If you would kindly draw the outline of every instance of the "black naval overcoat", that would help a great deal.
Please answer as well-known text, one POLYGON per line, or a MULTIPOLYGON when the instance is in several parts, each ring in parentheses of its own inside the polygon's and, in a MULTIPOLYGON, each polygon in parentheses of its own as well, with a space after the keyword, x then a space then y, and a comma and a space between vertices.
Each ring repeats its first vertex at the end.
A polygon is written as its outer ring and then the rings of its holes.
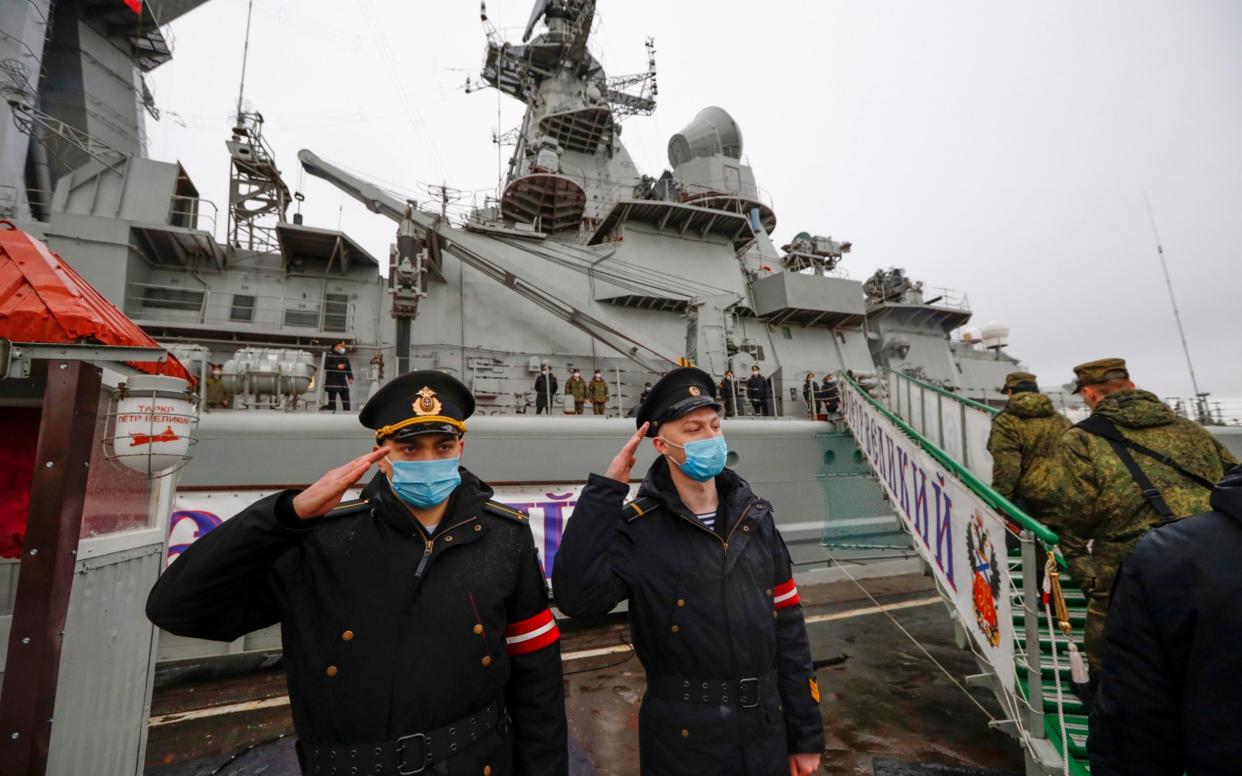
POLYGON ((665 459, 653 463, 634 502, 625 505, 628 485, 592 473, 565 530, 553 573, 553 590, 560 610, 570 616, 597 616, 627 599, 634 646, 647 674, 648 689, 639 714, 641 772, 648 776, 701 775, 788 776, 788 753, 823 752, 824 734, 808 638, 788 552, 774 524, 770 503, 756 496, 742 478, 727 468, 716 479, 719 496, 716 531, 707 528, 688 511, 676 494, 665 459), (744 678, 762 679, 746 689, 757 694, 752 698, 722 698, 717 688, 744 678), (703 682, 709 685, 710 702, 702 702, 703 682))
MULTIPOLYGON (((532 533, 522 516, 490 501, 492 489, 462 468, 462 481, 430 540, 381 474, 363 489, 364 506, 343 505, 325 517, 301 522, 292 509, 293 490, 264 498, 193 543, 163 574, 149 596, 146 613, 156 625, 181 636, 227 641, 278 622, 282 624, 283 655, 294 722, 303 758, 311 745, 386 742, 449 725, 499 701, 512 718, 425 773, 544 776, 567 773, 567 741, 559 642, 532 533)), ((350 774, 348 761, 336 761, 339 775, 350 774)), ((305 772, 316 773, 308 757, 305 772)))

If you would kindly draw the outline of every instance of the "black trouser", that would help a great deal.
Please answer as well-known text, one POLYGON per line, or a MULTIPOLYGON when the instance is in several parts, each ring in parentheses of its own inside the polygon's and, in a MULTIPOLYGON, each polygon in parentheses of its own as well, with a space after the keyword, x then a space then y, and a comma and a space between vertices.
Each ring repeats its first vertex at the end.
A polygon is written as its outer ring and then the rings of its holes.
POLYGON ((327 403, 320 409, 335 409, 336 403, 336 397, 340 397, 343 410, 347 411, 351 410, 349 391, 348 386, 332 385, 328 385, 324 387, 327 395, 327 403))
POLYGON ((538 394, 536 401, 536 414, 546 413, 550 414, 548 398, 542 394, 538 394))
POLYGON ((763 399, 750 399, 752 406, 755 415, 766 415, 766 401, 763 399))

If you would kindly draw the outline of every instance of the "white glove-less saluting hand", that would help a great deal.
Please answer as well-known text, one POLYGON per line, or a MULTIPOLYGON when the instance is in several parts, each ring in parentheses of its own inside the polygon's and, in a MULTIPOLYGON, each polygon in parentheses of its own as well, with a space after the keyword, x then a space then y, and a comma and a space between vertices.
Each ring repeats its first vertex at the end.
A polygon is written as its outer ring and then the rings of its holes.
POLYGON ((293 508, 299 519, 305 520, 320 516, 339 505, 345 493, 359 481, 376 462, 384 457, 388 452, 387 447, 382 447, 327 472, 321 478, 293 498, 293 508))
POLYGON ((622 448, 614 458, 605 472, 605 476, 616 481, 628 484, 630 479, 632 469, 636 463, 636 449, 643 439, 650 424, 645 422, 622 448))

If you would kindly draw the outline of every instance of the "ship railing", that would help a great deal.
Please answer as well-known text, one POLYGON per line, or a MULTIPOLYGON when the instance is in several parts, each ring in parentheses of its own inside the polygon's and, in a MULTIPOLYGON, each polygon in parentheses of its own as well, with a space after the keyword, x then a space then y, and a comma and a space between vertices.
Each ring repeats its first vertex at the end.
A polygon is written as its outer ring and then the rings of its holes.
POLYGON ((973 475, 986 482, 991 482, 991 457, 987 450, 987 441, 990 434, 992 418, 1000 411, 987 405, 955 393, 943 387, 895 370, 888 370, 881 381, 887 388, 886 406, 956 461, 971 471, 973 475))
POLYGON ((218 206, 210 200, 193 196, 176 195, 172 197, 168 217, 168 225, 173 226, 205 231, 211 234, 214 240, 220 238, 217 232, 218 218, 218 206))
POLYGON ((736 197, 747 200, 753 200, 766 207, 774 210, 772 196, 763 188, 737 180, 713 179, 692 184, 682 183, 677 183, 686 204, 693 204, 697 200, 715 197, 736 197))
MULTIPOLYGON (((961 453, 971 448, 963 432, 969 417, 989 422, 995 410, 926 382, 890 371, 868 390, 846 375, 841 376, 843 414, 846 422, 935 583, 954 625, 957 646, 973 651, 981 673, 966 678, 964 684, 989 688, 1005 714, 1003 719, 989 719, 989 726, 1007 733, 1025 748, 1029 772, 1061 773, 1065 765, 1074 776, 1087 776, 1084 747, 1086 718, 1072 713, 1079 707, 1070 687, 1068 638, 1081 643, 1081 620, 1070 638, 1054 627, 1048 605, 1042 602, 1039 571, 1060 540, 1055 532, 990 487, 990 459, 984 446, 969 465, 961 453)), ((1066 591, 1074 588, 1064 571, 1060 572, 1066 591)), ((1081 617, 1081 609, 1073 606, 1070 617, 1081 617)))
POLYGON ((922 303, 937 307, 969 311, 971 310, 967 293, 958 290, 941 287, 924 286, 921 293, 922 297, 922 303))
POLYGON ((283 331, 348 336, 356 329, 356 305, 350 302, 233 292, 193 286, 132 282, 128 286, 124 308, 127 315, 142 321, 179 322, 218 326, 223 329, 245 331, 283 331))

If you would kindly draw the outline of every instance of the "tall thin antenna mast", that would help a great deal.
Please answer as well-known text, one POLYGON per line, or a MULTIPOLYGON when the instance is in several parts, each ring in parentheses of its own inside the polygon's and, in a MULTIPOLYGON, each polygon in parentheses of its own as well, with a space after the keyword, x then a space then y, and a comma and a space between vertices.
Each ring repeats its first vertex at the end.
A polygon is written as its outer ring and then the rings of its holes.
POLYGON ((1190 376, 1195 397, 1196 409, 1198 420, 1202 423, 1210 422, 1210 416, 1206 410, 1205 394, 1201 393, 1198 385, 1185 335, 1184 329, 1168 271, 1167 264, 1161 240, 1159 235, 1148 195, 1144 193, 1144 198, 1157 249, 1180 339, 1190 376))
POLYGON ((244 88, 248 54, 252 14, 253 10, 253 0, 250 0, 248 7, 247 20, 244 43, 242 68, 237 106, 237 119, 240 125, 243 104, 244 88))

